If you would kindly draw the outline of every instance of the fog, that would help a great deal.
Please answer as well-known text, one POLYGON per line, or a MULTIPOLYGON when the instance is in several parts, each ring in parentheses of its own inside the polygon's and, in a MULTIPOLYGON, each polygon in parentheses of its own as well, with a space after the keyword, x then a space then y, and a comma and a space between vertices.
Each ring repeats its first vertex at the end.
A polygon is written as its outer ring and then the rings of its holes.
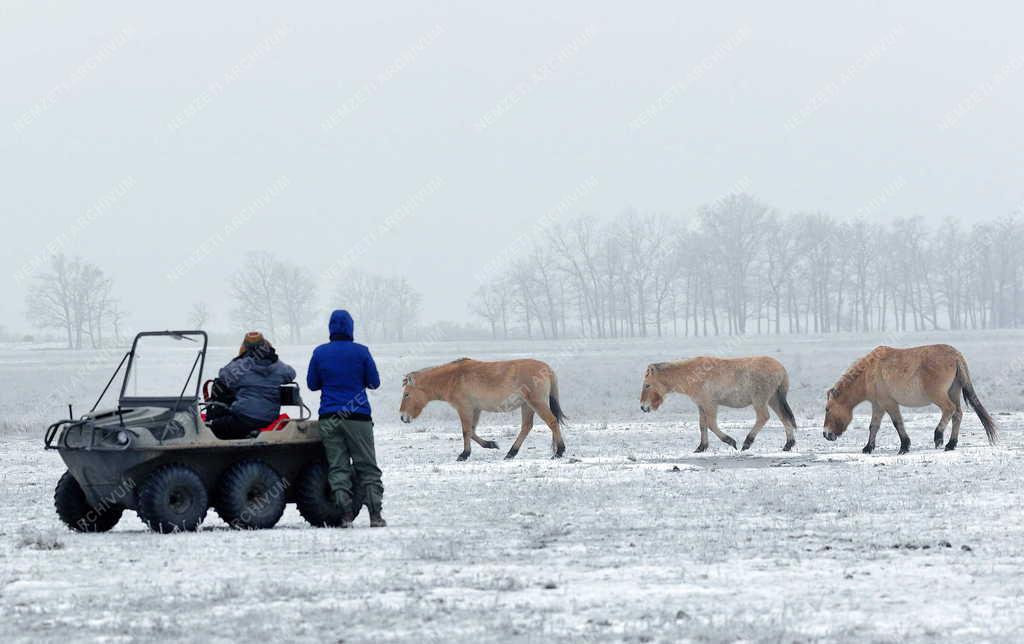
POLYGON ((0 326, 29 333, 26 299, 32 276, 54 252, 81 258, 103 269, 125 314, 122 330, 185 325, 196 301, 209 304, 211 328, 230 329, 231 281, 249 252, 268 253, 309 270, 317 279, 316 308, 346 305, 332 296, 352 268, 405 279, 421 296, 421 322, 475 320, 468 305, 482 269, 497 256, 518 254, 516 240, 545 224, 591 214, 609 219, 628 210, 687 218, 734 192, 747 193, 783 213, 822 212, 842 220, 921 216, 933 225, 952 217, 966 225, 1007 217, 1024 206, 1024 170, 1020 158, 1022 8, 1006 3, 970 7, 930 2, 854 3, 840 7, 820 3, 636 4, 575 2, 511 3, 489 8, 473 2, 395 3, 386 7, 324 5, 302 13, 279 5, 3 3, 0 13, 0 153, 3 164, 0 326))

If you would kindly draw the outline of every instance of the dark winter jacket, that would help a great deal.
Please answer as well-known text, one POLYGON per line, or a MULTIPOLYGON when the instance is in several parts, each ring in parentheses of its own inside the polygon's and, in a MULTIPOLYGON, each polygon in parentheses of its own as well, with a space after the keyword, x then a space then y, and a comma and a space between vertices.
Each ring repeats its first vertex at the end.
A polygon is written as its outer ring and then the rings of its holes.
POLYGON ((380 385, 380 378, 375 362, 368 348, 354 341, 354 323, 350 314, 343 310, 337 310, 332 313, 329 324, 330 342, 318 346, 314 351, 310 361, 307 376, 307 385, 310 390, 321 391, 319 415, 336 414, 347 416, 371 416, 371 408, 365 389, 377 389, 380 385))
POLYGON ((262 349, 257 351, 251 351, 234 359, 220 370, 219 376, 223 381, 235 394, 235 399, 231 406, 231 410, 234 414, 258 421, 272 422, 280 415, 280 386, 295 379, 296 373, 293 368, 279 360, 273 349, 262 349))

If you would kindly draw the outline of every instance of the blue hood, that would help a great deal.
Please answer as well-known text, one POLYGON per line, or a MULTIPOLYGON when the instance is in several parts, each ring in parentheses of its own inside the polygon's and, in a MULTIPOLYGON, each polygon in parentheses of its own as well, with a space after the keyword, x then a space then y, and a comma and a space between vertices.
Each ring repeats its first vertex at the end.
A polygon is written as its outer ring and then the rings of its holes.
POLYGON ((365 389, 377 389, 380 385, 379 372, 368 348, 353 341, 352 335, 354 326, 352 316, 345 310, 337 310, 332 313, 329 326, 331 341, 316 347, 310 359, 307 372, 307 385, 311 391, 321 391, 320 402, 320 416, 330 413, 351 416, 365 416, 367 420, 373 414, 365 389))
POLYGON ((330 318, 329 329, 331 340, 336 338, 354 340, 354 322, 352 316, 345 310, 334 310, 330 318))

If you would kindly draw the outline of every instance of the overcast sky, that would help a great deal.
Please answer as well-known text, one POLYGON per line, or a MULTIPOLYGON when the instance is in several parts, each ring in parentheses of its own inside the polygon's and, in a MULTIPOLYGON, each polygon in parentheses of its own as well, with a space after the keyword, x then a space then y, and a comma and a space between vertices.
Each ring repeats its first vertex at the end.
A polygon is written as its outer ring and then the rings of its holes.
POLYGON ((976 221, 1008 215, 1024 206, 1021 124, 1024 70, 1023 9, 1010 3, 873 2, 854 3, 506 2, 492 9, 473 2, 331 4, 300 13, 282 4, 78 4, 35 1, 0 5, 0 159, 2 163, 0 325, 24 329, 25 270, 52 248, 83 256, 112 274, 132 328, 184 325, 193 301, 208 300, 216 315, 211 327, 227 326, 226 280, 249 250, 271 251, 321 271, 342 259, 372 271, 406 275, 424 295, 424 319, 466 319, 475 268, 485 264, 540 217, 619 213, 627 208, 683 214, 741 187, 784 211, 822 210, 841 217, 908 215, 976 221))

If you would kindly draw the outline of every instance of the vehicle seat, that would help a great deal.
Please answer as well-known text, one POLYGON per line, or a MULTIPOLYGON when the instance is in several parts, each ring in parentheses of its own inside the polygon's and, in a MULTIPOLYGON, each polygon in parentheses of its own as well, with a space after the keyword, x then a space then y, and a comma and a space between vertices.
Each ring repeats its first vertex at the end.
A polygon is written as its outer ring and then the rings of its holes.
MULTIPOLYGON (((301 407, 299 420, 305 420, 311 417, 311 412, 301 399, 301 393, 298 383, 290 382, 280 386, 279 391, 281 407, 301 407)), ((277 418, 258 430, 261 432, 278 431, 283 429, 292 418, 288 413, 281 412, 277 418)), ((203 387, 204 400, 209 400, 209 387, 213 380, 208 380, 203 387)), ((207 420, 206 412, 201 412, 201 419, 205 424, 207 420)))
POLYGON ((280 386, 280 403, 282 407, 299 407, 300 411, 299 420, 308 420, 312 415, 311 410, 306 406, 301 397, 301 393, 299 385, 293 381, 280 386))
MULTIPOLYGON (((299 407, 308 412, 310 412, 302 401, 300 389, 298 384, 294 382, 290 382, 280 386, 279 392, 280 398, 280 403, 282 407, 299 407)), ((291 419, 289 414, 282 412, 277 419, 259 430, 262 432, 282 430, 291 419)), ((304 419, 307 417, 300 413, 300 419, 304 419)))

